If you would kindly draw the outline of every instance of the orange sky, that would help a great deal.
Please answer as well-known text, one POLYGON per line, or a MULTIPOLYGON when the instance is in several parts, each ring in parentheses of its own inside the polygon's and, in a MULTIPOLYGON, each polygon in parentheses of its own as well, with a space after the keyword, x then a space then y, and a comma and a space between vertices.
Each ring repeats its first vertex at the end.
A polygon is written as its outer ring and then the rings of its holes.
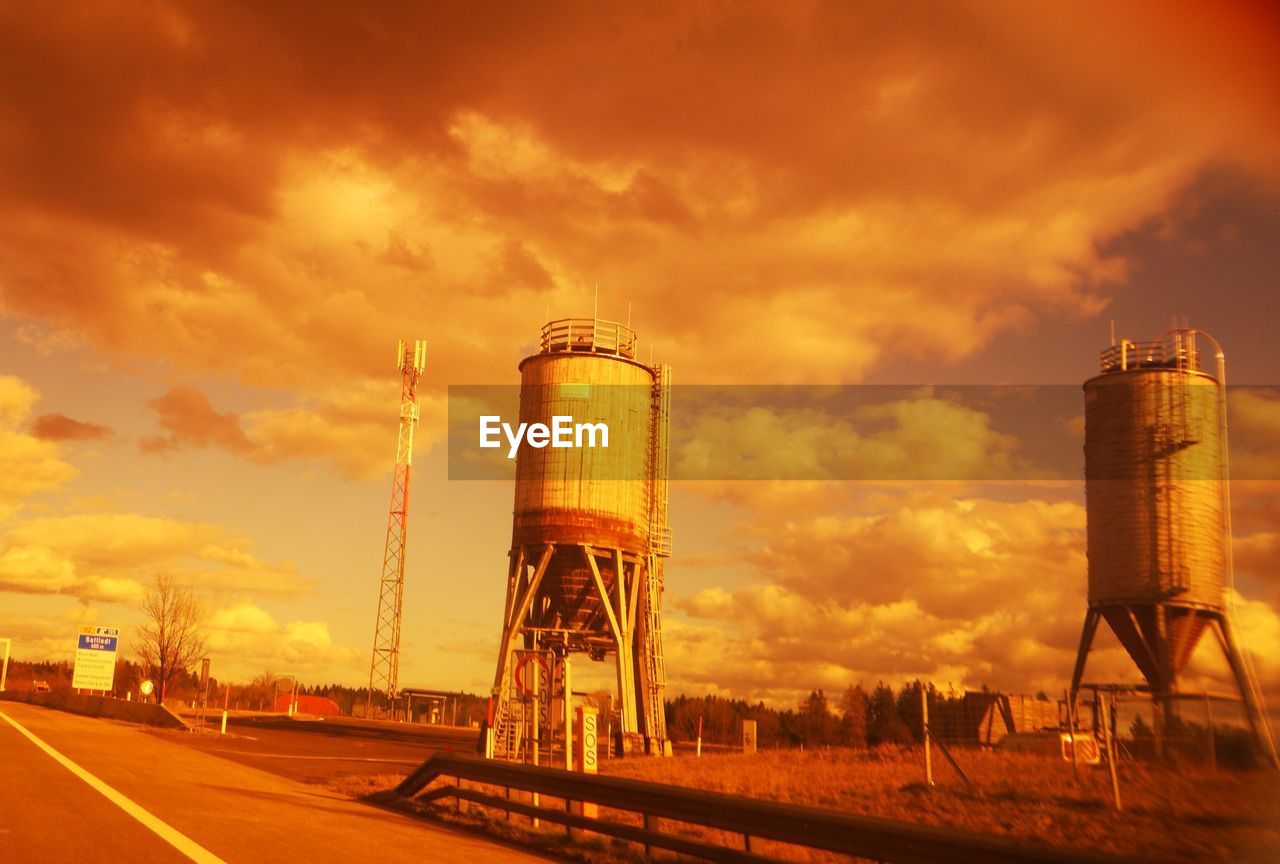
MULTIPOLYGON (((392 348, 398 338, 429 339, 406 605, 405 684, 486 689, 497 639, 511 503, 510 485, 445 480, 445 391, 450 384, 512 383, 545 315, 590 315, 596 284, 603 318, 632 317, 647 355, 672 364, 678 383, 1078 383, 1093 372, 1109 319, 1133 338, 1155 338, 1178 313, 1224 342, 1236 382, 1273 383, 1279 370, 1265 322, 1280 320, 1273 277, 1280 264, 1280 18, 1267 4, 1012 3, 566 4, 480 8, 468 3, 316 9, 316 4, 136 3, 0 5, 0 625, 21 656, 65 656, 80 622, 133 627, 140 587, 162 569, 192 582, 210 599, 215 665, 240 677, 265 669, 357 684, 366 677, 397 410, 392 348)), ((668 570, 668 664, 673 688, 790 700, 798 689, 921 675, 958 684, 1059 689, 1068 672, 1084 608, 1083 508, 1076 483, 891 487, 793 482, 748 487, 677 483, 672 504, 677 553, 668 570)), ((1270 485, 1237 489, 1242 615, 1268 685, 1280 689, 1280 591, 1275 568, 1280 507, 1270 485)), ((1280 430, 1280 409, 1261 397, 1242 409, 1254 431, 1280 430)), ((1018 449, 965 414, 977 454, 1018 449)), ((795 452, 812 429, 772 431, 795 452)), ((1099 668, 1124 672, 1113 650, 1099 668)))

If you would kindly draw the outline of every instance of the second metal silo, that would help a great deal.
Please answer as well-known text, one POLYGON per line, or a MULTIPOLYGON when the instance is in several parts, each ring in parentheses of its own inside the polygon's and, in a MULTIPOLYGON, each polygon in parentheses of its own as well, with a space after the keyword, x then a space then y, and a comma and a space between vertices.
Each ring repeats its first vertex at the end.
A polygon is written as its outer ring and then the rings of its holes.
POLYGON ((1274 754, 1256 685, 1227 616, 1225 588, 1230 577, 1230 537, 1223 354, 1207 335, 1194 330, 1176 330, 1155 342, 1124 341, 1102 352, 1100 374, 1085 383, 1085 465, 1088 561, 1088 608, 1070 691, 1074 701, 1099 622, 1105 621, 1129 654, 1167 717, 1171 716, 1180 674, 1206 629, 1211 630, 1228 658, 1257 738, 1274 754), (1214 375, 1203 369, 1200 350, 1203 343, 1213 344, 1218 361, 1214 375))

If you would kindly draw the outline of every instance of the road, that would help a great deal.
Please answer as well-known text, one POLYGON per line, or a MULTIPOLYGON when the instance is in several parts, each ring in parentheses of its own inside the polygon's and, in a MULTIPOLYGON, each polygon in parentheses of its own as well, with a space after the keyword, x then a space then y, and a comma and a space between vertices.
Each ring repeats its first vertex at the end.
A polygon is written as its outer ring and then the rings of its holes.
POLYGON ((333 718, 309 720, 272 716, 234 719, 229 726, 229 736, 194 736, 182 733, 167 733, 175 740, 209 753, 307 783, 323 783, 339 776, 407 773, 438 750, 466 753, 473 752, 478 733, 474 730, 434 726, 407 726, 403 724, 377 724, 333 718))
POLYGON ((18 703, 0 701, 0 861, 13 864, 99 861, 164 864, 169 862, 307 864, 375 860, 382 864, 431 864, 435 862, 543 862, 547 859, 464 833, 351 801, 333 792, 213 755, 200 747, 186 746, 175 735, 106 720, 92 719, 18 703))

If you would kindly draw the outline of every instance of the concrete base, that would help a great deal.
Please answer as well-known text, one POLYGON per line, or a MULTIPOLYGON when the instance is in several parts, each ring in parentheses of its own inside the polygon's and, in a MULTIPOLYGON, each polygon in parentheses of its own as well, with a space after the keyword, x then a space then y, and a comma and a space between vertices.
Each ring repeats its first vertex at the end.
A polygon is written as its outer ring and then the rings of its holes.
POLYGON ((28 691, 7 691, 0 694, 0 700, 14 701, 91 717, 99 717, 159 727, 190 731, 191 726, 175 714, 161 705, 137 702, 104 697, 61 692, 39 693, 28 691))

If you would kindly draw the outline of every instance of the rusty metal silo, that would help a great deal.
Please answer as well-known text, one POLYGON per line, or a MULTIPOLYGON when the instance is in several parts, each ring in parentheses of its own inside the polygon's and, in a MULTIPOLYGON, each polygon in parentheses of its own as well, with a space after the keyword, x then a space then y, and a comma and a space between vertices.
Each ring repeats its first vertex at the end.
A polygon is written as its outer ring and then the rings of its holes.
POLYGON ((1101 374, 1085 382, 1085 463, 1088 563, 1088 609, 1072 683, 1074 699, 1098 623, 1104 619, 1128 652, 1168 717, 1172 716, 1178 678, 1206 629, 1213 631, 1230 664, 1260 740, 1270 749, 1270 740, 1253 677, 1228 622, 1226 588, 1230 578, 1230 536, 1224 359, 1210 336, 1190 329, 1173 331, 1157 342, 1122 342, 1101 353, 1101 374), (1199 346, 1212 343, 1218 362, 1213 374, 1203 368, 1199 346))
POLYGON ((667 439, 669 404, 669 368, 648 366, 635 358, 636 335, 628 326, 594 319, 565 319, 548 322, 542 329, 540 351, 521 361, 520 423, 552 425, 556 416, 608 430, 607 446, 520 447, 517 453, 513 529, 506 615, 495 682, 494 755, 514 759, 527 736, 514 713, 513 654, 520 649, 552 651, 560 658, 582 653, 594 661, 612 656, 616 662, 620 733, 626 747, 661 751, 666 738, 663 702, 664 677, 660 625, 663 559, 669 554, 670 536, 667 526, 667 439))

